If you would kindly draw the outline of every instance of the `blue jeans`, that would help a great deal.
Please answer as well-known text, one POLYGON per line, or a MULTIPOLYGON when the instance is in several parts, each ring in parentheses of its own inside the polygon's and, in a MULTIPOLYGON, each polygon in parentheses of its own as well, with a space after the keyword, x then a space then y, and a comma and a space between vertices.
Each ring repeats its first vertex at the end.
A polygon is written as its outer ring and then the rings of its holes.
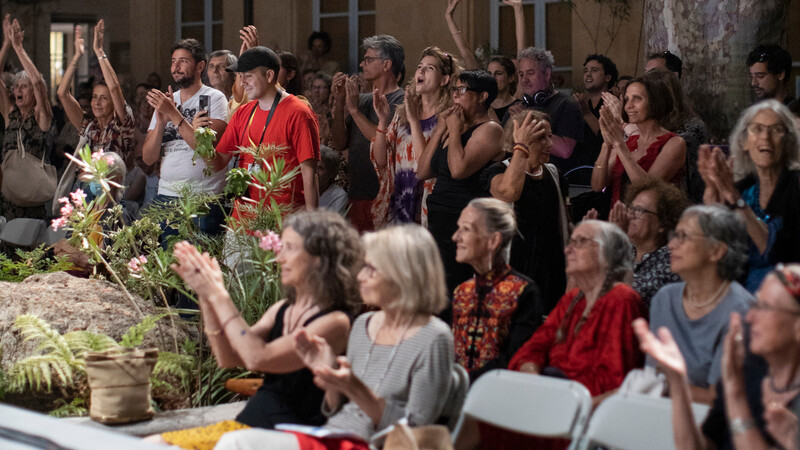
MULTIPOLYGON (((222 206, 216 203, 208 204, 209 210, 206 215, 195 217, 192 221, 200 232, 212 236, 220 236, 224 231, 223 225, 225 221, 226 211, 222 206)), ((159 224, 162 231, 161 238, 161 242, 162 248, 167 249, 167 241, 169 237, 177 235, 178 231, 172 228, 168 228, 164 220, 159 224)), ((153 199, 153 204, 167 204, 175 202, 180 198, 159 194, 153 199)))

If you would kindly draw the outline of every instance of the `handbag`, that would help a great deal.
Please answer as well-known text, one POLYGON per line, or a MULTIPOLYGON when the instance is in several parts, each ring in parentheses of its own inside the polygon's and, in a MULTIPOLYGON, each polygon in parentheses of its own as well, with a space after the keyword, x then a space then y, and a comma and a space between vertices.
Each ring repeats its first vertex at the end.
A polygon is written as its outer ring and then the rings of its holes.
POLYGON ((15 205, 23 207, 30 207, 42 205, 52 198, 56 190, 57 172, 53 165, 45 164, 44 159, 40 159, 26 152, 23 144, 21 130, 17 130, 17 150, 8 152, 3 159, 2 166, 3 175, 1 192, 4 198, 15 205))
POLYGON ((153 348, 149 349, 131 349, 119 347, 103 352, 86 352, 84 356, 89 387, 91 391, 89 412, 92 420, 106 424, 119 424, 146 420, 152 418, 154 411, 151 405, 151 394, 150 375, 158 359, 158 350, 153 348))

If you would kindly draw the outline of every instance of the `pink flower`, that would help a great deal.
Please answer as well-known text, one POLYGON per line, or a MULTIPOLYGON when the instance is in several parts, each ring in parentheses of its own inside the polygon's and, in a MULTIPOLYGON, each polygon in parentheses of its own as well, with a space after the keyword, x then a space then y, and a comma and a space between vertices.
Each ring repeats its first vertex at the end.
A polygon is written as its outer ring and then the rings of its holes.
POLYGON ((272 251, 277 254, 281 250, 282 246, 279 235, 270 230, 267 234, 262 237, 259 243, 260 248, 265 251, 272 251))
POLYGON ((68 197, 62 197, 58 199, 58 202, 61 203, 68 204, 69 202, 69 201, 68 197))
POLYGON ((143 264, 146 264, 148 261, 146 257, 147 256, 141 255, 138 257, 139 261, 143 264))
POLYGON ((87 196, 83 190, 81 189, 77 189, 76 191, 71 193, 70 196, 75 206, 79 207, 83 206, 84 201, 87 196))
POLYGON ((92 154, 92 161, 98 161, 104 156, 104 152, 103 149, 101 149, 96 152, 92 154))
POLYGON ((141 264, 146 263, 146 257, 143 262, 142 260, 140 259, 145 257, 141 256, 139 257, 134 257, 129 261, 128 266, 129 270, 132 272, 137 273, 141 271, 141 264))
POLYGON ((113 157, 109 156, 108 155, 105 159, 107 163, 109 166, 113 165, 115 161, 113 157))
POLYGON ((65 227, 68 223, 67 219, 63 217, 55 219, 54 219, 51 224, 54 231, 58 231, 59 228, 61 228, 65 227))
POLYGON ((69 203, 65 203, 60 210, 61 214, 63 218, 68 218, 71 214, 73 210, 73 206, 69 203))

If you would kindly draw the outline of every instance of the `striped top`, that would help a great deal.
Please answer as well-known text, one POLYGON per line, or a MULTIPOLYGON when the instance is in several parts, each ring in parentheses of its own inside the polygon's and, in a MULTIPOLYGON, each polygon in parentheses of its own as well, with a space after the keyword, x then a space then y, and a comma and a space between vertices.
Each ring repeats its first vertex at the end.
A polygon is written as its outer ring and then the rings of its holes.
POLYGON ((375 345, 369 360, 369 367, 365 367, 372 343, 367 331, 367 324, 374 313, 366 313, 357 318, 350 333, 347 354, 355 375, 372 390, 378 389, 375 393, 386 400, 386 406, 379 424, 375 426, 367 415, 353 402, 346 403, 327 423, 326 428, 334 428, 354 433, 368 440, 371 435, 406 416, 411 426, 431 424, 439 418, 450 389, 452 368, 454 359, 454 346, 451 332, 447 325, 436 317, 432 317, 426 325, 418 329, 416 333, 399 344, 388 371, 387 367, 395 346, 375 345))

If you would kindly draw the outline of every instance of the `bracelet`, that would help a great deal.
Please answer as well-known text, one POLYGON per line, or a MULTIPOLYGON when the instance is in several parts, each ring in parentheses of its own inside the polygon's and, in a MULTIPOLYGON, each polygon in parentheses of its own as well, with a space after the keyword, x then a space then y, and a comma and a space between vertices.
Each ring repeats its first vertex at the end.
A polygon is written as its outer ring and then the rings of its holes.
POLYGON ((220 329, 212 331, 208 330, 209 329, 204 329, 205 334, 209 336, 217 336, 221 334, 224 330, 225 329, 221 328, 220 329))
POLYGON ((452 33, 451 31, 451 35, 455 36, 456 35, 460 34, 461 32, 461 30, 456 31, 458 32, 452 33))
POLYGON ((108 56, 105 54, 101 55, 103 56, 98 57, 98 60, 107 59, 108 59, 108 56))
POLYGON ((517 144, 513 147, 512 151, 519 151, 525 154, 527 156, 525 157, 530 157, 530 153, 528 149, 524 146, 521 144, 517 144))
POLYGON ((388 128, 384 130, 382 130, 378 127, 376 127, 376 132, 379 133, 385 134, 388 130, 388 128))
POLYGON ((237 312, 236 314, 225 320, 222 324, 220 328, 220 332, 224 331, 227 325, 233 320, 238 317, 239 317, 239 313, 237 312))
POLYGON ((594 165, 594 168, 601 169, 605 167, 606 166, 598 165, 594 165))
POLYGON ((521 146, 519 147, 524 147, 524 149, 529 151, 529 147, 523 143, 519 142, 515 142, 514 145, 514 147, 521 146))
POLYGON ((743 419, 740 416, 735 418, 731 419, 729 427, 731 432, 734 436, 746 433, 749 430, 756 427, 755 421, 751 418, 743 419))
POLYGON ((182 117, 178 124, 176 128, 179 130, 181 126, 185 121, 185 119, 186 118, 182 117))

